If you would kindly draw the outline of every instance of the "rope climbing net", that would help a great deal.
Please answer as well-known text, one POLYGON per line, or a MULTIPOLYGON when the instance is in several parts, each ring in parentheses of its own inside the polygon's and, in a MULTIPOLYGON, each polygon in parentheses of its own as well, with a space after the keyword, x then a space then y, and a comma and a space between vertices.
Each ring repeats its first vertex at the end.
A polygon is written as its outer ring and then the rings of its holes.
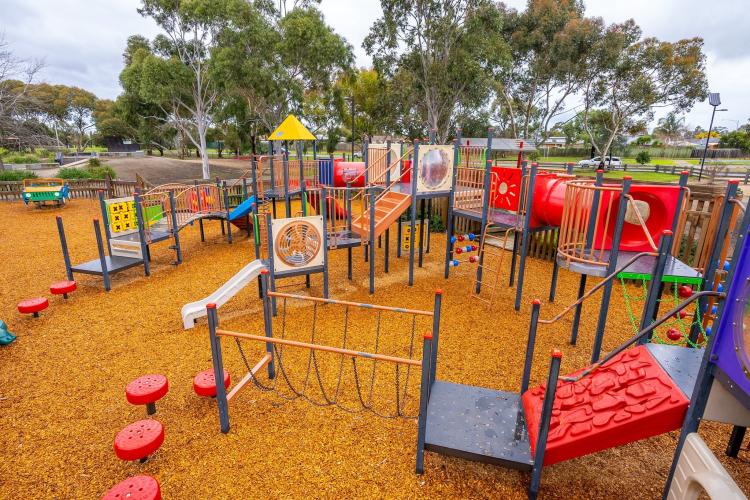
POLYGON ((233 337, 247 375, 229 395, 228 400, 248 381, 263 392, 274 392, 282 401, 279 406, 298 399, 319 407, 336 407, 348 413, 368 412, 382 418, 414 418, 418 417, 419 381, 413 384, 413 371, 423 366, 422 360, 414 358, 421 345, 415 345, 415 334, 420 324, 420 317, 431 321, 435 313, 430 311, 407 309, 289 294, 269 291, 267 300, 276 299, 280 301, 280 336, 262 336, 217 329, 216 335, 233 337), (300 332, 287 324, 298 319, 289 319, 290 301, 312 303, 309 333, 305 341, 289 339, 289 331, 300 332), (267 343, 267 354, 258 364, 251 365, 242 343, 243 339, 267 343), (330 321, 330 304, 343 308, 343 314, 334 321, 340 325, 340 335, 321 325, 330 321), (268 362, 274 362, 278 372, 272 377, 262 379, 257 373, 268 362), (406 326, 406 336, 386 328, 386 315, 394 316, 387 323, 406 326), (356 338, 367 329, 375 331, 370 339, 356 338), (341 338, 336 345, 327 345, 322 342, 331 339, 332 335, 341 338), (356 348, 368 344, 372 351, 365 352, 356 348), (353 393, 347 393, 346 386, 353 385, 353 393), (307 349, 307 353, 300 354, 299 349, 307 349))

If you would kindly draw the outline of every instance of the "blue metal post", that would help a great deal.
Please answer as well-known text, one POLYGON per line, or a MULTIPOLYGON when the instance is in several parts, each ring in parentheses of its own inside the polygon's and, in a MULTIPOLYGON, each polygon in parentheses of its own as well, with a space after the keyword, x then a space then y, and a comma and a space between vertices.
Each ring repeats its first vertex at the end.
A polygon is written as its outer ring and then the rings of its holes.
MULTIPOLYGON (((519 249, 519 239, 517 234, 514 234, 509 277, 509 287, 513 287, 514 283, 516 270, 516 262, 519 249)), ((521 169, 522 184, 525 177, 526 177, 528 164, 525 160, 521 162, 520 170, 521 169)), ((526 207, 525 191, 522 187, 519 198, 519 209, 522 207, 526 207)), ((514 231, 518 229, 515 227, 514 231)))
POLYGON ((431 360, 430 365, 430 383, 429 385, 430 389, 436 378, 436 368, 438 348, 439 339, 440 321, 442 297, 442 289, 436 289, 434 299, 433 315, 432 338, 431 360))
MULTIPOLYGON (((626 197, 629 193, 631 183, 631 179, 628 175, 623 178, 623 185, 611 244, 610 257, 608 265, 606 269, 606 276, 612 275, 617 268, 617 260, 624 221, 628 203, 626 197)), ((608 313, 613 284, 613 280, 609 280, 604 286, 602 291, 600 311, 593 346, 591 360, 592 363, 598 361, 600 354, 608 313)))
MULTIPOLYGON (((351 192, 351 183, 347 181, 346 188, 346 200, 347 222, 347 230, 348 236, 351 236, 352 230, 352 215, 351 192)), ((348 245, 347 250, 347 276, 350 281, 352 280, 353 272, 352 265, 353 267, 352 256, 352 247, 348 245)))
POLYGON ((56 220, 63 256, 66 272, 67 279, 70 281, 74 280, 71 266, 71 262, 68 248, 65 234, 63 224, 61 216, 56 216, 56 220))
MULTIPOLYGON (((242 179, 243 198, 242 196, 243 202, 248 199, 248 191, 247 180, 244 176, 242 179)), ((250 223, 250 216, 249 214, 245 216, 246 231, 249 238, 251 236, 250 223)))
MULTIPOLYGON (((411 173, 411 207, 410 232, 409 259, 408 282, 409 287, 414 285, 414 259, 415 255, 414 242, 416 223, 417 186, 418 167, 419 153, 418 155, 419 141, 415 139, 414 144, 413 157, 411 173)), ((401 240, 399 237, 399 247, 401 240)))
POLYGON ((141 199, 138 193, 134 197, 140 244, 143 261, 145 276, 150 276, 150 256, 145 234, 147 221, 145 219, 141 199))
POLYGON ((427 409, 431 386, 430 377, 431 369, 430 362, 432 358, 431 350, 432 346, 432 334, 426 334, 423 339, 422 365, 421 370, 420 397, 420 407, 418 419, 418 437, 417 444, 416 465, 415 469, 417 474, 422 474, 424 471, 424 453, 426 429, 427 409))
MULTIPOLYGON (((651 325, 657 315, 659 301, 663 288, 662 280, 666 266, 667 260, 671 253, 673 234, 671 230, 663 230, 657 253, 658 253, 648 290, 647 295, 640 322, 640 331, 651 325)), ((638 344, 644 344, 648 343, 652 336, 652 332, 638 340, 638 344)))
MULTIPOLYGON (((488 127, 487 148, 485 155, 485 159, 483 185, 483 198, 484 202, 482 206, 479 241, 480 246, 485 236, 484 232, 487 224, 489 215, 491 172, 492 163, 491 159, 494 130, 492 127, 488 127)), ((481 292, 481 286, 483 270, 484 252, 480 252, 479 261, 477 266, 475 288, 475 293, 478 294, 481 292)))
POLYGON ((256 172, 257 165, 255 155, 251 155, 251 174, 252 190, 256 203, 260 202, 259 201, 264 195, 262 197, 258 190, 258 186, 257 171, 256 172))
POLYGON ((100 203, 100 208, 104 225, 108 254, 112 255, 110 239, 111 237, 109 215, 107 212, 107 209, 103 191, 99 189, 98 195, 100 203))
MULTIPOLYGON (((230 208, 229 205, 229 196, 226 181, 223 181, 222 186, 223 195, 225 207, 226 215, 227 236, 229 245, 234 241, 232 239, 231 223, 229 221, 230 208)), ((224 222, 222 220, 222 225, 224 222)))
POLYGON ((528 389, 532 366, 536 335, 537 333, 541 302, 537 299, 535 299, 532 304, 532 309, 527 342, 524 365, 520 389, 520 394, 523 395, 526 391, 528 389))
POLYGON ((537 498, 540 484, 544 458, 545 449, 548 436, 557 384, 560 368, 562 354, 559 350, 554 350, 552 356, 541 416, 537 442, 535 447, 534 462, 528 496, 532 500, 537 498))
MULTIPOLYGON (((272 222, 271 215, 266 213, 267 237, 268 259, 268 266, 270 282, 269 282, 271 291, 276 291, 275 284, 274 257, 273 245, 272 222)), ((276 316, 276 297, 271 297, 271 309, 273 316, 276 316)))
MULTIPOLYGON (((386 144, 387 149, 386 156, 386 176, 385 181, 386 189, 390 186, 391 182, 390 177, 391 155, 391 141, 387 139, 386 144)), ((385 231, 385 242, 384 265, 384 272, 387 273, 389 272, 389 259, 390 243, 389 238, 390 228, 388 227, 385 231)))
POLYGON ((104 284, 105 290, 108 291, 111 289, 111 284, 109 272, 106 259, 100 226, 99 219, 94 219, 93 222, 97 245, 104 284))
MULTIPOLYGON (((365 140, 363 143, 363 159, 365 167, 364 171, 365 183, 364 181, 365 187, 369 187, 369 141, 365 140)), ((353 157, 352 160, 353 162, 353 157)))
MULTIPOLYGON (((523 221, 521 239, 521 250, 519 262, 518 279, 516 290, 516 294, 514 307, 516 311, 520 310, 521 301, 523 290, 523 285, 525 273, 525 265, 529 247, 530 233, 531 230, 530 225, 532 211, 533 197, 538 166, 535 162, 531 168, 528 185, 528 192, 525 200, 526 208, 523 221)), ((517 232, 514 236, 517 237, 517 232)))
MULTIPOLYGON (((324 184, 321 188, 321 212, 323 220, 323 249, 324 263, 323 276, 324 286, 323 284, 325 298, 329 297, 328 253, 328 235, 326 227, 328 214, 327 205, 327 191, 324 184)), ((309 274, 308 279, 309 281, 309 274)))
MULTIPOLYGON (((268 295, 269 287, 269 282, 270 272, 266 269, 261 271, 261 286, 263 303, 264 325, 264 331, 267 338, 273 338, 273 332, 270 295, 268 295)), ((267 366, 267 371, 269 379, 273 379, 275 376, 275 367, 274 348, 272 342, 266 342, 266 352, 272 356, 267 366)))
POLYGON ((289 193, 289 186, 288 169, 289 159, 288 142, 284 140, 283 165, 283 179, 284 185, 283 185, 285 205, 285 213, 287 218, 291 218, 291 201, 289 193))
POLYGON ((212 357, 212 361, 215 380, 216 394, 216 399, 219 413, 220 429, 222 433, 228 434, 230 427, 226 389, 224 383, 224 371, 222 359, 221 342, 216 333, 218 325, 218 318, 215 304, 211 303, 206 306, 212 357))
POLYGON ((275 207, 275 199, 277 194, 275 191, 275 187, 274 154, 274 145, 272 140, 269 140, 269 165, 270 185, 272 193, 271 196, 272 200, 274 200, 274 209, 275 207))
POLYGON ((375 283, 374 285, 375 278, 374 273, 375 275, 375 219, 376 213, 375 200, 376 198, 374 188, 367 188, 369 201, 369 279, 369 293, 374 295, 375 289, 375 283))
POLYGON ((451 243, 451 237, 453 233, 454 221, 453 211, 454 209, 457 173, 460 151, 461 136, 462 132, 461 128, 457 128, 454 144, 454 156, 453 169, 450 194, 448 198, 448 202, 446 224, 446 253, 444 269, 444 278, 449 278, 450 265, 453 258, 453 246, 451 243))
POLYGON ((175 245, 176 257, 176 264, 182 263, 182 255, 178 228, 177 223, 177 218, 176 214, 175 205, 174 191, 170 190, 169 193, 170 213, 172 226, 172 231, 175 245))

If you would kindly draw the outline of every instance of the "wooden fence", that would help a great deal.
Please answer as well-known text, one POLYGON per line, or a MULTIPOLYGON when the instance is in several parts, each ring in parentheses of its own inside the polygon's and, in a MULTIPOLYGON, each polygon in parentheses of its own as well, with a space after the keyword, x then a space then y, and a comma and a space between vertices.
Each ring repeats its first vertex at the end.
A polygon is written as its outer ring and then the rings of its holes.
MULTIPOLYGON (((133 195, 136 188, 144 186, 137 181, 114 180, 107 178, 102 180, 71 180, 65 181, 69 184, 71 198, 97 198, 99 191, 104 191, 107 198, 124 197, 133 195)), ((0 201, 17 201, 22 199, 23 181, 2 181, 0 184, 0 201)))

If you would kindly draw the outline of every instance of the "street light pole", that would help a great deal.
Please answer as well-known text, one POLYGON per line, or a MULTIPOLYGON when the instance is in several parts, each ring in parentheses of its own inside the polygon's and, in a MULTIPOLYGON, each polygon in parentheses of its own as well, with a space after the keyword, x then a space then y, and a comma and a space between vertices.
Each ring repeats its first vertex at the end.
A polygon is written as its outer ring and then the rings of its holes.
POLYGON ((702 178, 707 151, 711 136, 711 132, 717 106, 721 104, 720 97, 719 93, 709 93, 709 103, 713 108, 712 115, 705 144, 700 166, 698 181, 700 182, 702 178))

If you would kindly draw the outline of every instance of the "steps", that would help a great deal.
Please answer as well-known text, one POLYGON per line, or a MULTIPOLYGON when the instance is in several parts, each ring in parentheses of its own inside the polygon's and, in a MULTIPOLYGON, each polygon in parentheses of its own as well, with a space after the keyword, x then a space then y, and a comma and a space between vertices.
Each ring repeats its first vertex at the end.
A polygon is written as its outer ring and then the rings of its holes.
MULTIPOLYGON (((379 196, 375 202, 375 226, 374 237, 379 236, 398 219, 411 204, 411 196, 407 194, 386 191, 379 196)), ((363 240, 370 238, 370 212, 368 208, 367 212, 356 218, 352 222, 352 230, 356 233, 360 235, 363 240)))
POLYGON ((511 235, 515 238, 515 230, 506 228, 501 235, 491 230, 496 229, 492 223, 488 223, 483 231, 478 256, 480 262, 479 266, 482 270, 481 290, 485 295, 476 292, 477 285, 479 284, 478 275, 474 280, 474 286, 472 286, 470 296, 485 302, 488 308, 492 306, 496 297, 496 292, 500 285, 500 277, 502 273, 505 254, 507 253, 508 242, 511 235))

